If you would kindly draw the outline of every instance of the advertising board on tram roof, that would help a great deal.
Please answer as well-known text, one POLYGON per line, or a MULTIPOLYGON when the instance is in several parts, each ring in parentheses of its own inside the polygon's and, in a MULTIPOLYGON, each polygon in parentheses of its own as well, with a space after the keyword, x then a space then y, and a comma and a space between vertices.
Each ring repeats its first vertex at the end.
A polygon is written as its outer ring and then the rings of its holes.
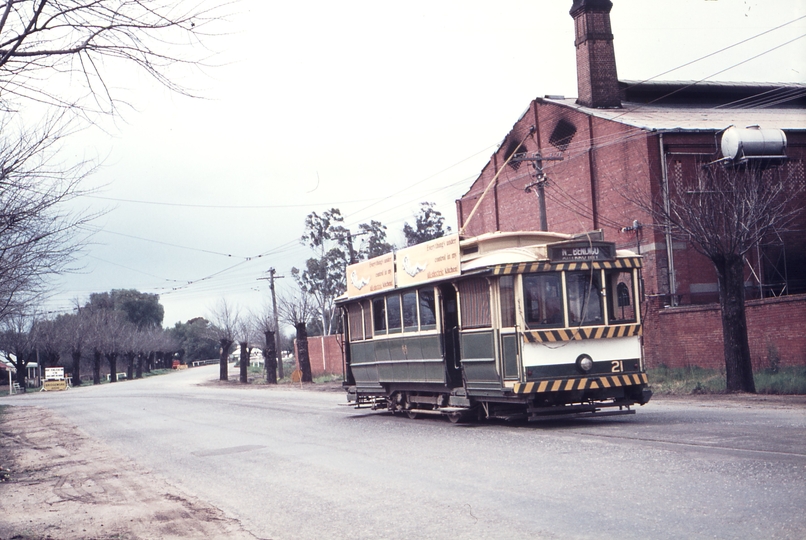
POLYGON ((461 274, 459 239, 459 234, 439 238, 400 250, 396 254, 397 264, 396 275, 398 288, 407 287, 452 276, 457 276, 461 274))

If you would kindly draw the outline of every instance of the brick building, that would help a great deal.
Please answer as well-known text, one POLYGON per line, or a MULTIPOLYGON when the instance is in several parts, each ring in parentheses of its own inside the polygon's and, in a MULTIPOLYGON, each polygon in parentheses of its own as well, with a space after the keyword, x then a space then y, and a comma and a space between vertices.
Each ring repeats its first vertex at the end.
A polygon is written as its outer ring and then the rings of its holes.
MULTIPOLYGON (((679 179, 695 178, 698 167, 724 158, 719 142, 728 128, 753 126, 785 133, 785 158, 771 161, 765 174, 783 174, 797 207, 806 208, 806 180, 803 175, 806 140, 806 85, 618 81, 610 20, 611 0, 575 0, 570 13, 575 25, 579 97, 547 96, 532 101, 469 189, 457 203, 458 224, 465 237, 494 231, 545 230, 575 234, 601 228, 606 239, 644 255, 644 346, 648 366, 700 365, 717 368, 722 362, 721 323, 719 317, 717 279, 711 262, 685 242, 673 241, 636 202, 669 198, 669 186, 679 179), (545 174, 545 181, 536 183, 538 168, 545 174)), ((775 235, 747 255, 746 283, 752 359, 755 368, 762 368, 778 353, 782 365, 806 364, 806 223, 806 212, 801 211, 792 232, 775 235)))

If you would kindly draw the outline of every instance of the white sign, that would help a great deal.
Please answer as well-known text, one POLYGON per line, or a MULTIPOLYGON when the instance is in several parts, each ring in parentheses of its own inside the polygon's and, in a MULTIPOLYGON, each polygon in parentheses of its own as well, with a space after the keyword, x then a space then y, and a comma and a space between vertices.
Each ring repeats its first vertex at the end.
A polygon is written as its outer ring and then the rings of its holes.
POLYGON ((45 368, 45 381, 58 380, 65 380, 64 371, 64 367, 52 367, 50 368, 45 368))

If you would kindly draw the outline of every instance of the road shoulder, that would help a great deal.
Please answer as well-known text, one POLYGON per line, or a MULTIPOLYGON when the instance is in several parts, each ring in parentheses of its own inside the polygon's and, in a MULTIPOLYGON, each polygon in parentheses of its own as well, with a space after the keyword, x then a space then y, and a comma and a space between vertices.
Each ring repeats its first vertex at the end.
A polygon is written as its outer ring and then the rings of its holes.
POLYGON ((155 538, 174 539, 205 539, 212 538, 255 539, 238 522, 225 516, 220 510, 179 489, 68 423, 63 417, 42 407, 5 407, 0 418, 0 466, 9 471, 8 480, 0 483, 0 538, 31 539, 58 538, 66 540, 114 538, 123 539, 155 538))

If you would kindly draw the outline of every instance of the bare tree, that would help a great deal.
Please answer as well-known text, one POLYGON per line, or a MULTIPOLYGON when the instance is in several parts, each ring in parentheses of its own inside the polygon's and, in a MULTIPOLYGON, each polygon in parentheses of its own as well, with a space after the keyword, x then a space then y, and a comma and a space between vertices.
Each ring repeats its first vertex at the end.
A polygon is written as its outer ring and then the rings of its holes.
POLYGON ((276 331, 273 311, 270 306, 266 306, 259 312, 251 314, 255 333, 262 348, 262 354, 264 361, 265 376, 267 384, 276 384, 278 375, 277 371, 278 365, 276 346, 276 331))
POLYGON ((315 300, 301 286, 294 295, 281 295, 279 301, 280 315, 285 322, 294 326, 296 333, 297 355, 297 363, 302 375, 301 378, 302 382, 312 382, 312 375, 308 348, 307 331, 306 326, 316 312, 315 300))
POLYGON ((252 349, 258 341, 256 334, 256 328, 251 316, 249 317, 241 317, 236 328, 236 336, 239 346, 239 382, 244 383, 248 383, 248 369, 250 362, 252 349))
POLYGON ((5 318, 0 329, 0 348, 6 359, 12 363, 16 370, 16 381, 25 392, 28 363, 35 360, 35 348, 32 330, 34 318, 23 313, 16 313, 5 318))
POLYGON ((38 364, 43 368, 56 366, 59 362, 61 358, 61 354, 64 343, 64 338, 62 326, 57 319, 51 319, 39 318, 34 321, 31 331, 37 354, 38 364))
POLYGON ((23 311, 37 300, 46 289, 48 279, 69 269, 75 254, 84 242, 79 228, 94 216, 71 210, 65 204, 82 194, 79 184, 92 169, 85 163, 69 166, 56 160, 59 142, 63 134, 51 122, 40 129, 17 131, 5 120, 0 122, 0 319, 11 313, 23 311))
POLYGON ((170 90, 190 95, 191 91, 176 83, 176 67, 198 68, 210 51, 197 47, 201 38, 209 35, 209 24, 220 19, 220 2, 151 0, 7 0, 0 9, 0 163, 0 319, 33 304, 46 291, 49 277, 68 271, 78 249, 84 244, 80 227, 93 217, 70 209, 67 203, 81 194, 80 182, 94 169, 87 161, 70 164, 56 159, 60 139, 104 114, 116 115, 124 101, 118 99, 120 84, 113 76, 128 77, 130 72, 117 68, 133 66, 144 71, 170 90), (46 114, 38 129, 22 122, 42 113, 46 114))
POLYGON ((196 66, 209 52, 198 47, 202 38, 209 35, 209 24, 219 18, 219 5, 200 1, 139 0, 8 0, 0 13, 0 86, 4 91, 5 99, 13 98, 76 110, 87 116, 93 112, 114 113, 117 103, 111 92, 117 81, 109 80, 117 64, 134 65, 171 90, 186 94, 191 93, 167 75, 168 68, 177 65, 196 66))
POLYGON ((82 355, 87 345, 91 328, 89 318, 89 311, 85 311, 76 303, 76 313, 61 315, 57 318, 63 326, 64 338, 64 348, 70 352, 72 363, 72 368, 71 373, 73 386, 81 386, 80 370, 82 355))
POLYGON ((219 356, 220 374, 220 380, 228 380, 228 356, 232 349, 240 323, 240 318, 237 308, 229 304, 225 299, 221 299, 211 314, 211 321, 220 346, 219 356))
POLYGON ((667 204, 642 205, 651 212, 657 223, 666 224, 675 237, 690 242, 693 248, 711 261, 717 273, 723 332, 727 392, 755 392, 746 321, 744 273, 745 255, 769 235, 785 232, 801 209, 793 204, 797 194, 789 186, 780 168, 763 169, 755 165, 732 166, 710 164, 701 166, 693 177, 680 176, 671 185, 667 204))

